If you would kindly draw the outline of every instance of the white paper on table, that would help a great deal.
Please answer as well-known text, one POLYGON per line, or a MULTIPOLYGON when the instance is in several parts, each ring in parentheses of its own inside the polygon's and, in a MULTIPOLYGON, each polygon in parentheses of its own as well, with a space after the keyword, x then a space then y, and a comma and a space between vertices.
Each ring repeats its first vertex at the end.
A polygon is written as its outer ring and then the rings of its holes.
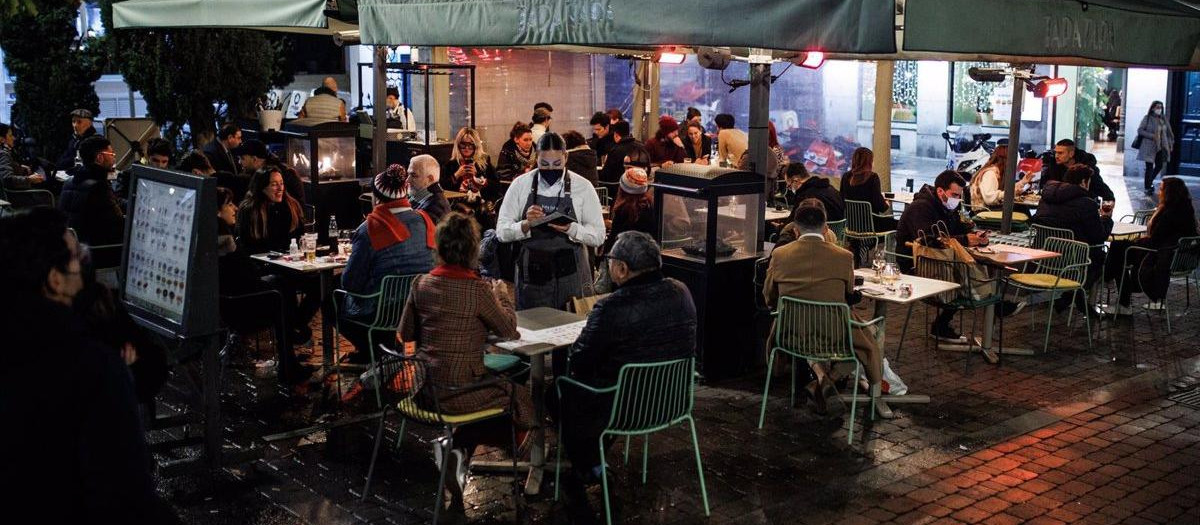
POLYGON ((496 346, 510 351, 520 347, 536 344, 550 344, 556 346, 566 346, 575 342, 586 323, 586 319, 575 322, 541 330, 534 330, 518 327, 519 339, 495 343, 496 346))

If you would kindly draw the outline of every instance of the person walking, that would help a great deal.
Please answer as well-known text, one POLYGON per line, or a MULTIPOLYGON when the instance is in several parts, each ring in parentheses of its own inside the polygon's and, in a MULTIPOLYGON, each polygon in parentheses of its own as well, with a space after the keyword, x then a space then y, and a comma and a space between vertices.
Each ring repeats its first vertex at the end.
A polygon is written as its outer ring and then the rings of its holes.
POLYGON ((1145 163, 1144 186, 1144 192, 1148 195, 1153 194, 1153 183, 1158 174, 1164 167, 1170 159, 1174 141, 1174 136, 1170 126, 1164 116, 1164 107, 1162 101, 1154 101, 1138 127, 1138 135, 1136 139, 1138 152, 1137 159, 1145 163))

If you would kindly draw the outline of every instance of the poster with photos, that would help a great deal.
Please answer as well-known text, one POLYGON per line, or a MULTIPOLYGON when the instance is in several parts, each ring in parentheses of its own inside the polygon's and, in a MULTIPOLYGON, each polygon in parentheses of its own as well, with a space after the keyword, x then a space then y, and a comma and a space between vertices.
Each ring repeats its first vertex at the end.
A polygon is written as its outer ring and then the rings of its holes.
POLYGON ((192 233, 197 197, 196 190, 139 178, 129 244, 125 293, 127 299, 176 323, 182 323, 188 280, 188 265, 191 257, 192 233))

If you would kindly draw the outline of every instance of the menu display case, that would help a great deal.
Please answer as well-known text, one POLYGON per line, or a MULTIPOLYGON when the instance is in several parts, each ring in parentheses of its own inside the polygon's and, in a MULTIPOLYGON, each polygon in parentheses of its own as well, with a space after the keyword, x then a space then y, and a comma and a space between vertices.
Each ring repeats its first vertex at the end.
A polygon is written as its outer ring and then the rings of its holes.
POLYGON ((684 163, 657 170, 654 175, 655 208, 658 239, 662 246, 664 274, 688 285, 697 309, 698 321, 697 345, 701 371, 710 378, 730 377, 744 372, 762 351, 756 348, 756 332, 748 327, 754 326, 756 306, 752 284, 755 260, 762 256, 760 232, 764 217, 762 191, 764 176, 752 172, 684 163))

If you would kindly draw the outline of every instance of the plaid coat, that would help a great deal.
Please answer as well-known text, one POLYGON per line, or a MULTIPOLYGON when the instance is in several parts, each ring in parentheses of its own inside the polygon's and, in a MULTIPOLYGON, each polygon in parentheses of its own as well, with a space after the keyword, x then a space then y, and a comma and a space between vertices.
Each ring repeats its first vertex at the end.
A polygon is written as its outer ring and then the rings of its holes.
MULTIPOLYGON (((488 333, 493 333, 505 338, 518 338, 515 312, 510 299, 496 299, 487 281, 475 277, 467 278, 455 276, 423 275, 417 279, 407 300, 400 324, 400 337, 405 341, 414 341, 418 350, 428 355, 432 361, 430 368, 433 383, 439 387, 466 385, 486 379, 489 375, 483 361, 488 333)), ((508 406, 510 396, 516 395, 514 420, 523 428, 530 428, 534 421, 532 400, 528 388, 503 383, 483 388, 450 394, 439 392, 439 408, 445 414, 461 414, 491 408, 508 406)))

